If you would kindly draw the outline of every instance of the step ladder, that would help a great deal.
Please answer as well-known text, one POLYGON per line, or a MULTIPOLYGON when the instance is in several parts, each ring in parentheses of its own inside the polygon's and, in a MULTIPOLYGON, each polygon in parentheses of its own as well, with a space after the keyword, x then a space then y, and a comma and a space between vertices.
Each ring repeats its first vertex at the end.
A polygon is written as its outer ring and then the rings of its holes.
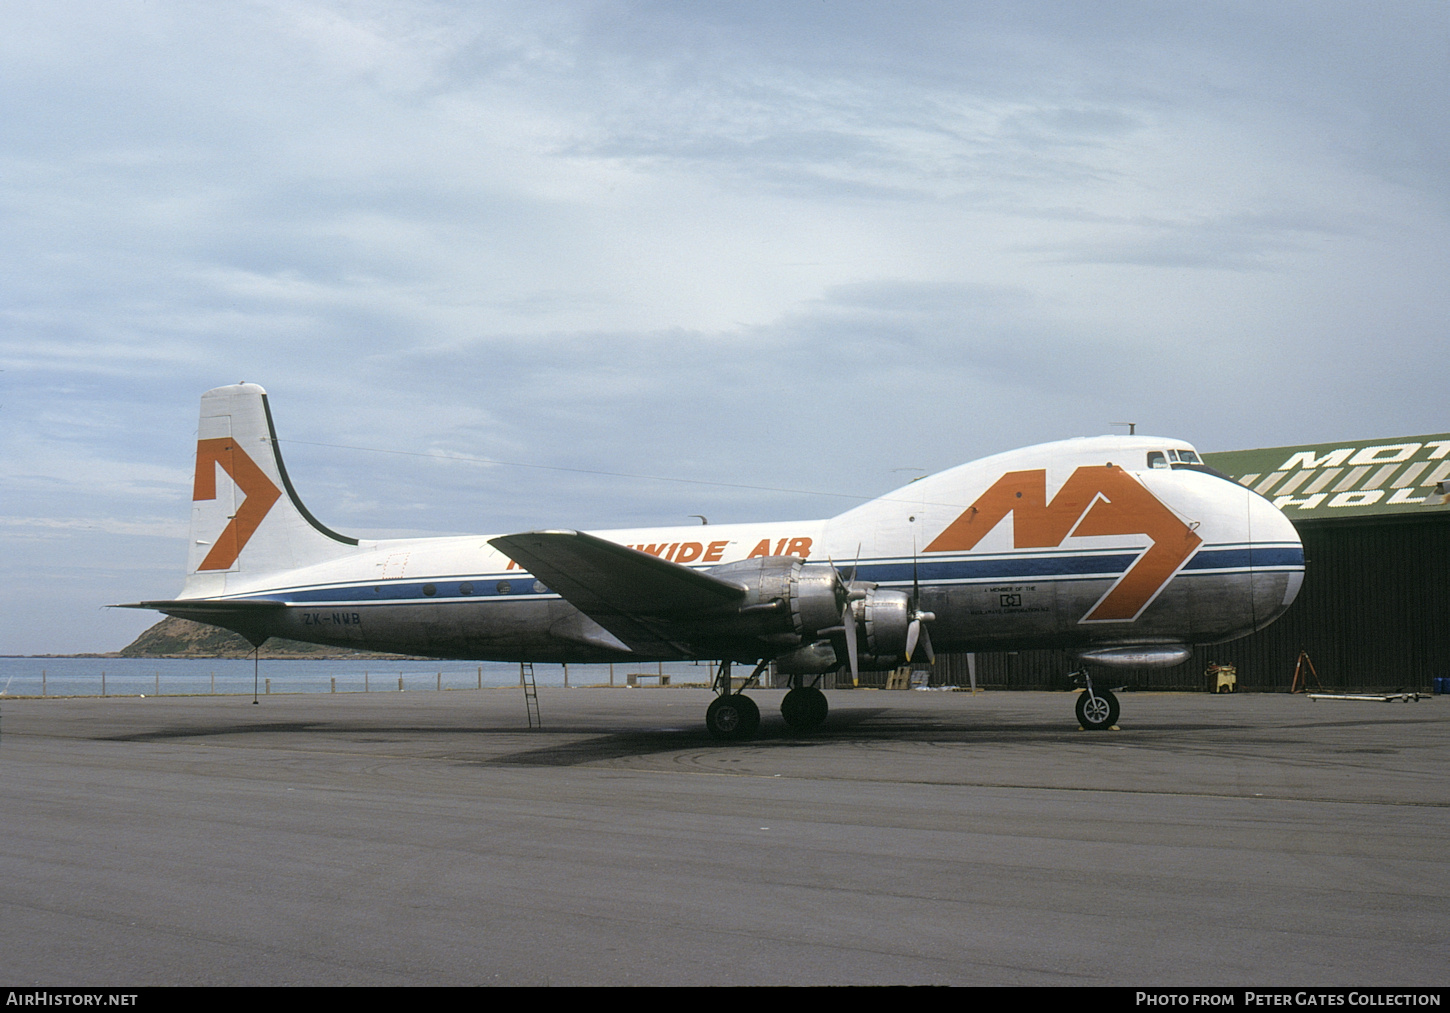
POLYGON ((542 721, 540 713, 533 664, 529 662, 522 662, 520 666, 520 683, 524 691, 527 717, 530 729, 542 729, 542 721))

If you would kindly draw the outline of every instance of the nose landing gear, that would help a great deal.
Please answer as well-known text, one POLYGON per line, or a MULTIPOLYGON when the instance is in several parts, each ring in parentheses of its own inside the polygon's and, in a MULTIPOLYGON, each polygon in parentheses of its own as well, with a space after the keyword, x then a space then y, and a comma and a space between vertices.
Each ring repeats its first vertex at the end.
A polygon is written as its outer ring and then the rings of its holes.
POLYGON ((1120 712, 1119 702, 1111 691, 1104 689, 1094 689, 1090 675, 1085 667, 1071 674, 1070 679, 1083 683, 1085 690, 1078 696, 1076 704, 1076 715, 1082 728, 1089 731, 1106 730, 1116 725, 1120 712))

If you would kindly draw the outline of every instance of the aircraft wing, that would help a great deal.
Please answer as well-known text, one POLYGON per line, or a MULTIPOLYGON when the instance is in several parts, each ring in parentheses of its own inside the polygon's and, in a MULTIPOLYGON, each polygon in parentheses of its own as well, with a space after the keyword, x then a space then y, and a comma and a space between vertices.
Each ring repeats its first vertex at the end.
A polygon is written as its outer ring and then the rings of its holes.
POLYGON ((676 624, 743 601, 748 591, 744 586, 578 531, 536 531, 496 537, 489 542, 639 654, 690 653, 676 624))

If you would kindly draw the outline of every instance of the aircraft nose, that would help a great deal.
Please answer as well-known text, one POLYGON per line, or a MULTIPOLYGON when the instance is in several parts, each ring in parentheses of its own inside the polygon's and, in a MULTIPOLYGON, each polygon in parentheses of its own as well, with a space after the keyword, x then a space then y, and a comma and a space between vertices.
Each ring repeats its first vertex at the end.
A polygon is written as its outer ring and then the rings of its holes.
POLYGON ((1304 554, 1301 538, 1289 518, 1264 497, 1246 490, 1248 497, 1248 512, 1255 622, 1256 630, 1265 627, 1284 612, 1294 601, 1302 585, 1304 572, 1304 554))

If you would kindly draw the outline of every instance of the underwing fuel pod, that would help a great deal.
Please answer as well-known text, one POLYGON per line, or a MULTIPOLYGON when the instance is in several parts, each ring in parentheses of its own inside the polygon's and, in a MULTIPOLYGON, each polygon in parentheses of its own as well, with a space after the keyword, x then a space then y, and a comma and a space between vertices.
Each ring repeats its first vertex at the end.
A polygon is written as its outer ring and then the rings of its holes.
POLYGON ((320 523, 299 500, 283 464, 265 391, 254 384, 237 384, 203 394, 196 455, 188 576, 177 599, 132 604, 234 630, 258 645, 273 635, 321 644, 458 659, 588 663, 719 659, 719 677, 705 723, 717 739, 750 739, 760 724, 759 709, 732 678, 732 664, 774 665, 791 680, 781 715, 794 730, 815 729, 827 719, 827 702, 818 685, 826 672, 890 668, 934 653, 1063 648, 1079 658, 1077 719, 1087 730, 1112 727, 1120 709, 1113 693, 1093 685, 1093 667, 1164 666, 1185 662, 1192 646, 1230 641, 1268 625, 1292 603, 1303 579, 1303 550, 1293 526, 1269 501, 1203 465, 1193 447, 1183 441, 1143 436, 1078 438, 999 454, 941 472, 828 519, 601 531, 549 530, 483 536, 364 540, 343 536, 320 523))

